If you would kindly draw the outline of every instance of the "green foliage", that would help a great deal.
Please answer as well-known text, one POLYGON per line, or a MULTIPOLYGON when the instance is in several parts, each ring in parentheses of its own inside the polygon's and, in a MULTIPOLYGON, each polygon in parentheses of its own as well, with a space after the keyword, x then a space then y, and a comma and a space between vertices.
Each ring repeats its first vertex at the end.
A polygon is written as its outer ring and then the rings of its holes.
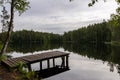
POLYGON ((19 72, 21 75, 19 78, 21 80, 37 80, 39 79, 35 76, 37 75, 35 71, 28 71, 30 72, 26 71, 28 70, 22 69, 26 67, 27 69, 27 65, 22 62, 19 62, 16 69, 15 70, 19 72))
POLYGON ((4 5, 4 8, 6 4, 9 4, 14 7, 14 10, 19 12, 20 15, 31 7, 29 5, 30 3, 26 0, 0 0, 0 5, 4 5), (15 4, 11 5, 12 1, 14 3, 15 4))
POLYGON ((108 23, 108 25, 112 33, 112 41, 120 41, 120 35, 117 34, 120 34, 120 22, 119 24, 118 20, 110 20, 108 23))
POLYGON ((115 14, 111 14, 111 20, 115 26, 120 26, 120 0, 115 0, 118 4, 118 8, 116 9, 116 13, 115 14))
POLYGON ((7 59, 7 56, 5 55, 0 55, 0 64, 1 62, 1 61, 7 59))
POLYGON ((0 14, 2 26, 2 32, 4 32, 8 31, 9 19, 10 17, 8 11, 7 12, 6 7, 4 7, 4 4, 2 8, 4 9, 1 10, 2 12, 1 16, 0 14))
MULTIPOLYGON (((30 8, 29 3, 27 0, 0 0, 0 7, 4 9, 1 10, 2 14, 0 16, 1 17, 1 23, 2 23, 2 32, 7 32, 8 31, 8 29, 10 27, 9 24, 11 23, 11 19, 10 18, 14 18, 14 13, 15 13, 15 11, 18 11, 20 16, 24 12, 30 8), (10 4, 9 7, 8 6, 7 4, 10 4), (8 10, 8 8, 10 8, 10 10, 8 10), (6 6, 7 6, 7 9, 6 9, 6 6), (12 10, 12 13, 11 10, 12 10)), ((12 23, 12 24, 14 24, 12 23)), ((13 22, 13 21, 12 21, 13 22)), ((12 26, 11 27, 12 27, 12 26)))
POLYGON ((3 46, 1 42, 0 43, 0 50, 1 50, 3 46))
POLYGON ((31 7, 29 5, 30 3, 26 0, 15 0, 14 4, 15 8, 15 10, 19 12, 20 15, 31 7))
POLYGON ((0 44, 3 44, 6 38, 7 33, 5 31, 4 33, 0 33, 0 44))
POLYGON ((22 76, 22 80, 38 80, 36 76, 37 74, 33 71, 31 71, 26 73, 22 76))
POLYGON ((19 72, 24 73, 23 68, 23 67, 27 67, 23 62, 19 62, 17 65, 17 69, 19 72))
POLYGON ((95 43, 106 42, 110 42, 111 40, 111 32, 109 28, 110 27, 108 27, 106 22, 104 22, 102 23, 97 24, 86 26, 88 27, 84 27, 77 30, 71 31, 68 32, 63 35, 63 41, 68 42, 85 42, 92 43, 90 42, 95 43))
MULTIPOLYGON (((58 34, 49 33, 37 32, 31 31, 23 30, 21 31, 17 31, 12 33, 11 38, 11 43, 15 43, 13 44, 18 43, 61 43, 62 41, 62 36, 58 34)), ((3 37, 0 39, 4 39, 5 36, 1 36, 3 37)), ((1 35, 6 35, 4 34, 6 33, 2 33, 1 35)))
POLYGON ((97 1, 98 3, 98 0, 91 0, 91 3, 88 4, 89 7, 93 6, 97 1))

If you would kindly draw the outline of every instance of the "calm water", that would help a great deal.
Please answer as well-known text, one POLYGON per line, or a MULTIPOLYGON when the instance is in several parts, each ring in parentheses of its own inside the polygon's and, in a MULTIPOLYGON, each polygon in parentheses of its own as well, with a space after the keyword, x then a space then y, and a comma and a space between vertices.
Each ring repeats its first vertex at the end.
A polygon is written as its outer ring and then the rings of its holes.
MULTIPOLYGON (((8 49, 8 55, 10 55, 12 57, 18 57, 27 55, 36 54, 44 52, 55 51, 69 52, 70 53, 69 62, 70 70, 66 71, 61 73, 44 79, 45 80, 120 80, 120 47, 118 46, 105 45, 97 44, 98 45, 94 44, 67 44, 61 45, 55 44, 47 45, 43 44, 45 45, 14 45, 16 46, 11 45, 8 49)), ((37 70, 39 70, 39 63, 36 63, 32 65, 32 69, 36 71, 37 70)), ((57 59, 56 65, 60 63, 60 59, 57 59)), ((46 62, 44 62, 43 67, 46 68, 46 62)))

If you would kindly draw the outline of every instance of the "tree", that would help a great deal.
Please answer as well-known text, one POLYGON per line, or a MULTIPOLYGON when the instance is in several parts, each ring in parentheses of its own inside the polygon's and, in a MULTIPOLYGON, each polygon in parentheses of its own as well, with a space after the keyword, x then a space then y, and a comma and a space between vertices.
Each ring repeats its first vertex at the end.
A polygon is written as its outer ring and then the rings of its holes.
POLYGON ((19 12, 19 16, 20 15, 24 12, 29 8, 29 2, 26 0, 0 0, 0 7, 4 8, 3 9, 2 11, 3 15, 1 15, 2 19, 1 23, 2 22, 3 29, 4 27, 8 30, 4 30, 8 33, 7 34, 6 38, 3 44, 3 46, 0 53, 1 56, 4 52, 5 53, 6 50, 10 39, 11 34, 13 30, 14 15, 15 11, 18 11, 19 12), (10 4, 10 8, 9 6, 10 10, 10 14, 9 12, 10 15, 8 15, 8 13, 6 9, 6 5, 9 4, 10 4))

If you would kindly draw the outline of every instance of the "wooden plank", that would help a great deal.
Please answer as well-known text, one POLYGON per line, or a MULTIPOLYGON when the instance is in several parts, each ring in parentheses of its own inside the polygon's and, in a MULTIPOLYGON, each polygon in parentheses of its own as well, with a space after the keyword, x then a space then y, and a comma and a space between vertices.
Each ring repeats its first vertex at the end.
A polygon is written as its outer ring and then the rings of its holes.
POLYGON ((10 62, 8 63, 12 65, 10 66, 15 66, 17 64, 12 60, 10 59, 6 60, 10 62))
POLYGON ((12 67, 12 64, 8 61, 7 60, 3 62, 5 64, 11 67, 12 67))

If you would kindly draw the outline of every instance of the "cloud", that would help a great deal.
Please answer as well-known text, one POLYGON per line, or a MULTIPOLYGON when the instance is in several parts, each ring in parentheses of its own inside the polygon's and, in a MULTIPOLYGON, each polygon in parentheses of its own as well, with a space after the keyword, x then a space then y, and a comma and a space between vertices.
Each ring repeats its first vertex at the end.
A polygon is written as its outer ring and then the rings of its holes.
POLYGON ((98 4, 97 2, 93 7, 88 7, 88 3, 92 0, 75 0, 71 2, 68 1, 70 0, 29 0, 31 8, 27 11, 21 16, 20 17, 16 15, 15 18, 15 28, 14 30, 28 29, 32 29, 38 31, 48 32, 59 33, 64 33, 62 32, 67 31, 79 28, 85 25, 96 23, 102 21, 104 19, 109 19, 111 13, 115 13, 115 9, 117 8, 117 5, 115 1, 114 0, 110 0, 104 3, 103 0, 99 0, 98 4))
POLYGON ((75 30, 79 28, 84 27, 90 24, 91 22, 91 24, 95 23, 102 22, 102 20, 97 21, 99 20, 95 20, 91 21, 82 21, 74 23, 63 23, 49 24, 41 24, 35 23, 35 24, 28 22, 27 24, 26 22, 21 24, 21 23, 16 24, 20 26, 21 27, 16 27, 16 25, 14 29, 17 30, 23 30, 24 29, 37 31, 44 32, 56 33, 59 34, 57 33, 62 34, 65 32, 75 30))

